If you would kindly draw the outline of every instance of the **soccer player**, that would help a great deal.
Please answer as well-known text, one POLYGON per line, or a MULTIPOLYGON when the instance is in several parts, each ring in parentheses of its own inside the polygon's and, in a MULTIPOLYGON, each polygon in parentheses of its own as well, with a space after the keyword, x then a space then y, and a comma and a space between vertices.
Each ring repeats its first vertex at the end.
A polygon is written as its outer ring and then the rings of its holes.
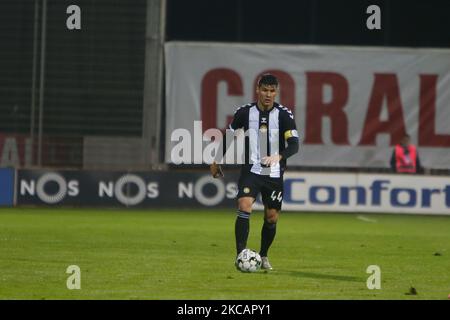
MULTIPOLYGON (((242 166, 238 186, 238 209, 235 224, 235 235, 237 255, 246 247, 249 231, 249 221, 253 204, 260 192, 264 208, 264 222, 261 233, 261 242, 260 255, 262 259, 262 269, 273 270, 268 258, 268 251, 275 237, 277 223, 282 204, 283 192, 283 176, 286 166, 286 159, 298 152, 299 146, 298 134, 292 112, 287 108, 275 102, 279 86, 277 78, 270 74, 263 74, 258 81, 256 89, 257 101, 242 106, 237 109, 229 128, 231 130, 243 129, 247 134, 245 138, 245 162, 242 166)), ((210 167, 211 173, 215 178, 223 176, 223 172, 219 164, 213 162, 210 167)))

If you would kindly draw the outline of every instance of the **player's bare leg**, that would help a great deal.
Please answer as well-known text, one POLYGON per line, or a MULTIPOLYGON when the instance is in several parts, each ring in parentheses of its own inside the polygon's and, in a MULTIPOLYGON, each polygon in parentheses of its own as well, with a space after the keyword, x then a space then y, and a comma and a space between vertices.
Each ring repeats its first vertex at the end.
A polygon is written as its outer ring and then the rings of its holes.
POLYGON ((249 218, 252 211, 252 206, 255 200, 253 197, 242 197, 238 199, 238 211, 235 226, 236 249, 238 254, 244 249, 246 248, 249 231, 249 218))
POLYGON ((268 257, 268 251, 275 237, 276 231, 276 224, 278 220, 279 214, 279 210, 275 209, 270 209, 266 207, 265 208, 264 223, 261 232, 261 249, 260 253, 262 260, 262 268, 265 269, 271 270, 273 269, 269 262, 268 257))
POLYGON ((255 200, 255 198, 251 197, 242 197, 238 199, 238 206, 239 210, 244 211, 250 213, 252 212, 252 207, 255 200))

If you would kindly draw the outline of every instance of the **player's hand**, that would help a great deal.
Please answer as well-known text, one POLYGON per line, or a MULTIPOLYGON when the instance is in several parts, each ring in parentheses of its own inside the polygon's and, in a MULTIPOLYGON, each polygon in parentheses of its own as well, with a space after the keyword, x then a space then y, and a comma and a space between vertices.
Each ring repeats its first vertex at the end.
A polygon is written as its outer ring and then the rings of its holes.
POLYGON ((224 174, 222 170, 221 166, 214 161, 210 166, 210 170, 213 177, 216 178, 224 177, 224 174))
POLYGON ((267 156, 262 158, 262 162, 264 165, 271 166, 276 165, 281 159, 281 155, 275 154, 277 155, 267 156))

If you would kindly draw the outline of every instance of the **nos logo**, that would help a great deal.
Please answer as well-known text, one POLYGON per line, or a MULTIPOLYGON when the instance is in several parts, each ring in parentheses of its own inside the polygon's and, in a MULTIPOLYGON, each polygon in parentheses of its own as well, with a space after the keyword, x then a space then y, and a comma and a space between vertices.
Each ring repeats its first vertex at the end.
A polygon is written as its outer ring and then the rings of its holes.
POLYGON ((20 196, 26 196, 27 194, 32 196, 36 195, 42 201, 48 204, 55 204, 61 202, 67 195, 73 197, 79 195, 79 182, 76 180, 71 180, 67 182, 64 177, 57 173, 46 173, 36 180, 27 181, 21 178, 20 185, 20 196))
POLYGON ((131 174, 125 174, 117 180, 115 184, 111 181, 107 182, 103 181, 99 182, 98 190, 100 198, 107 197, 111 198, 115 197, 119 202, 127 206, 131 206, 138 205, 147 198, 152 198, 150 199, 158 198, 159 194, 159 186, 157 182, 146 183, 141 177, 131 174), (134 193, 131 189, 134 189, 134 193))
MULTIPOLYGON (((98 185, 98 196, 101 198, 106 197, 111 198, 115 198, 121 203, 127 206, 131 206, 139 204, 146 198, 156 198, 159 196, 158 183, 156 182, 145 183, 144 179, 136 175, 129 174, 125 174, 118 179, 115 183, 111 181, 100 181, 98 185), (138 190, 133 193, 132 190, 138 190)), ((20 195, 23 196, 29 195, 36 196, 45 203, 50 204, 57 204, 64 200, 66 196, 73 197, 78 196, 80 192, 79 184, 79 180, 71 180, 67 181, 61 174, 55 173, 47 173, 35 180, 30 180, 20 179, 20 195)))

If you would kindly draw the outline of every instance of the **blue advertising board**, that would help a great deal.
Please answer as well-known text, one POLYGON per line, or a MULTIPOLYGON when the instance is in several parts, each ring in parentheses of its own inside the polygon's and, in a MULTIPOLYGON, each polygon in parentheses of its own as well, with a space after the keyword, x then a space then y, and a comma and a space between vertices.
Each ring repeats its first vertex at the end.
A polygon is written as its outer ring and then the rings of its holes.
POLYGON ((11 168, 0 168, 0 206, 13 206, 14 202, 14 174, 15 170, 11 168))

